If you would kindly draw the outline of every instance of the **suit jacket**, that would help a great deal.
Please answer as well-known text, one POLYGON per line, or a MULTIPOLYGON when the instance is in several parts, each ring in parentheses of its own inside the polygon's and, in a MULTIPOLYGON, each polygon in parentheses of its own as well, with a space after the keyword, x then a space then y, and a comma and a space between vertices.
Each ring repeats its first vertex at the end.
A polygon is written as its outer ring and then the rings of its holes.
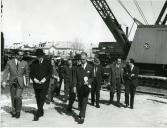
MULTIPOLYGON (((109 80, 112 85, 115 85, 116 83, 116 74, 115 76, 116 68, 116 62, 114 62, 111 66, 110 70, 111 69, 110 71, 109 80)), ((123 83, 124 80, 123 79, 123 73, 124 71, 122 63, 120 66, 120 79, 123 83)))
POLYGON ((85 70, 82 66, 78 66, 76 75, 77 81, 77 87, 78 89, 82 86, 84 85, 84 77, 88 77, 88 84, 91 85, 93 80, 93 66, 90 64, 88 62, 85 68, 85 70))
POLYGON ((18 64, 18 70, 16 64, 15 59, 12 59, 8 61, 4 71, 3 78, 3 82, 7 82, 8 74, 10 74, 9 81, 10 85, 15 82, 16 79, 18 82, 20 87, 23 88, 25 84, 24 77, 24 75, 26 79, 26 83, 29 83, 29 67, 27 62, 23 60, 18 64))
POLYGON ((40 64, 38 60, 33 61, 31 65, 30 66, 30 77, 34 84, 33 85, 35 89, 44 89, 48 88, 52 72, 52 68, 51 64, 49 60, 43 59, 43 62, 40 64), (35 83, 34 80, 34 78, 38 79, 40 82, 44 77, 46 80, 46 82, 45 83, 40 85, 35 83))
POLYGON ((65 84, 69 84, 70 88, 76 87, 77 82, 76 77, 76 72, 77 70, 75 66, 72 66, 71 70, 66 64, 64 67, 64 82, 65 84))
POLYGON ((58 71, 58 67, 55 65, 56 66, 51 66, 52 68, 52 72, 50 82, 51 85, 56 83, 54 82, 57 81, 53 76, 58 76, 59 77, 58 71))
POLYGON ((94 73, 94 68, 97 67, 96 75, 96 79, 93 80, 96 80, 97 84, 97 86, 99 86, 100 88, 101 84, 101 83, 103 79, 103 73, 104 73, 103 69, 101 65, 95 66, 94 64, 93 71, 93 75, 94 73))
POLYGON ((138 67, 134 66, 134 67, 131 71, 130 67, 127 67, 125 72, 124 75, 125 73, 124 77, 127 83, 127 84, 131 84, 132 86, 137 87, 138 85, 138 79, 139 71, 138 67), (134 76, 132 76, 130 75, 134 74, 134 76))

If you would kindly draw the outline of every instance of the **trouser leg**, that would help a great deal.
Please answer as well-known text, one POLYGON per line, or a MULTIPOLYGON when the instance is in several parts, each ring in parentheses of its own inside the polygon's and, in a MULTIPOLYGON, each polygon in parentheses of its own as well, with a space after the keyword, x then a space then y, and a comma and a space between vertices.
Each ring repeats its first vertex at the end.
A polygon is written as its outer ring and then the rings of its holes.
MULTIPOLYGON (((81 117, 85 117, 86 109, 88 101, 89 91, 90 91, 89 88, 86 87, 85 92, 86 95, 82 96, 84 95, 81 95, 81 106, 79 116, 81 117)), ((79 90, 82 91, 82 90, 83 89, 79 90)))
POLYGON ((100 93, 100 87, 96 87, 96 105, 99 105, 100 93))
POLYGON ((49 84, 48 93, 47 91, 46 100, 48 100, 50 103, 51 99, 51 88, 52 84, 49 84))
POLYGON ((88 96, 86 97, 82 97, 81 102, 81 107, 79 115, 81 117, 85 117, 86 109, 88 100, 88 96))
POLYGON ((78 96, 78 105, 79 111, 82 105, 82 98, 80 94, 78 92, 77 98, 78 96))
POLYGON ((43 93, 47 91, 43 89, 35 89, 35 94, 37 105, 38 111, 37 109, 37 114, 38 116, 42 114, 43 114, 43 107, 45 99, 45 94, 43 93))
POLYGON ((110 102, 113 102, 115 90, 116 86, 115 88, 116 85, 114 83, 112 86, 111 84, 110 93, 110 102))
POLYGON ((59 84, 58 88, 56 88, 54 89, 57 95, 60 95, 61 86, 63 81, 63 78, 60 78, 60 80, 58 84, 59 84))
POLYGON ((67 101, 69 93, 69 83, 65 83, 64 86, 65 99, 65 101, 67 101))
POLYGON ((10 90, 11 99, 12 109, 12 113, 15 114, 16 112, 16 102, 15 98, 16 94, 16 87, 13 85, 11 85, 10 90))
POLYGON ((96 87, 95 82, 93 82, 91 90, 91 103, 94 104, 95 100, 95 93, 96 89, 95 91, 96 87))
POLYGON ((55 82, 52 86, 51 91, 50 100, 53 101, 54 93, 55 88, 56 88, 58 83, 57 83, 56 79, 55 82))
POLYGON ((73 91, 72 93, 72 89, 70 89, 69 94, 69 102, 68 109, 71 110, 72 110, 72 107, 76 97, 76 95, 73 91))
POLYGON ((20 112, 22 108, 22 95, 23 89, 21 88, 17 88, 16 91, 15 102, 16 100, 16 112, 20 112))
POLYGON ((128 105, 129 105, 129 94, 130 90, 129 85, 128 83, 125 83, 125 104, 128 105))
POLYGON ((130 107, 133 108, 134 106, 134 98, 136 90, 136 87, 131 87, 130 90, 130 96, 131 94, 130 101, 130 107))
POLYGON ((116 83, 117 96, 117 103, 120 103, 121 91, 121 83, 119 79, 118 79, 116 83))
POLYGON ((43 112, 43 108, 45 101, 46 94, 46 90, 45 89, 41 89, 40 94, 40 98, 39 102, 40 100, 39 107, 39 111, 41 115, 43 112))
POLYGON ((34 89, 36 101, 37 105, 37 109, 39 109, 40 99, 40 89, 34 89))

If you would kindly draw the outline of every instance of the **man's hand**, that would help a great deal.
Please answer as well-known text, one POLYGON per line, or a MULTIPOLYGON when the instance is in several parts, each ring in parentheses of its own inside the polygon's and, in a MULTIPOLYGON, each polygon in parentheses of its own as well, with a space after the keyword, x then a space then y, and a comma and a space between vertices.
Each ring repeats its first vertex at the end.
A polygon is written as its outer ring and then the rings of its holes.
POLYGON ((88 85, 88 77, 84 77, 84 84, 87 85, 88 85))
POLYGON ((29 85, 29 83, 26 83, 25 87, 28 87, 29 85))
POLYGON ((131 74, 131 77, 135 76, 135 74, 131 74))
POLYGON ((42 84, 46 82, 46 78, 44 77, 40 82, 40 84, 42 84))
POLYGON ((91 88, 91 85, 89 83, 88 87, 91 88))
POLYGON ((37 84, 41 84, 40 83, 38 79, 34 78, 34 82, 37 84))
POLYGON ((7 84, 6 82, 2 82, 2 87, 5 88, 7 84))
POLYGON ((73 92, 76 93, 76 87, 73 87, 73 92))
POLYGON ((60 82, 60 78, 58 77, 57 76, 57 81, 60 82))

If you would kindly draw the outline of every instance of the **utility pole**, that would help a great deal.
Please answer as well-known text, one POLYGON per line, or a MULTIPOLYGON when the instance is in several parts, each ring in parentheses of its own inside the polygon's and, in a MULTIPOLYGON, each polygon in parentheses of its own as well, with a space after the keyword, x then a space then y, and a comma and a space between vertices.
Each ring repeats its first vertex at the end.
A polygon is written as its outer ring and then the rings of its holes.
MULTIPOLYGON (((4 61, 4 34, 2 30, 1 32, 1 70, 2 72, 5 66, 4 61)), ((1 0, 1 26, 2 24, 3 19, 2 21, 3 14, 3 1, 1 0)))

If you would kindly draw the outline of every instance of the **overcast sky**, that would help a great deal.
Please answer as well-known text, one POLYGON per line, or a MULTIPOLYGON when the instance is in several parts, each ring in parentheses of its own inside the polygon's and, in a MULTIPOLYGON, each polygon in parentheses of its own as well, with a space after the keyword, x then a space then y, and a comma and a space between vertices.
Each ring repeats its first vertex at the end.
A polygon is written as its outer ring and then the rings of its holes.
MULTIPOLYGON (((107 41, 115 41, 111 33, 95 9, 90 0, 3 0, 3 17, 2 21, 3 25, 3 30, 5 38, 5 46, 13 44, 15 42, 25 42, 31 44, 36 43, 40 41, 44 42, 45 41, 72 41, 78 38, 87 48, 91 46, 89 45, 93 42, 93 46, 97 46, 98 42, 107 41)), ((147 19, 149 24, 154 24, 161 10, 165 0, 138 0, 139 4, 147 19)), ((110 7, 116 17, 118 21, 122 26, 124 30, 126 26, 131 27, 133 21, 130 17, 120 5, 117 0, 107 0, 110 7)), ((132 0, 121 0, 125 6, 129 11, 133 17, 135 17, 144 23, 144 22, 132 0)), ((130 40, 132 40, 135 32, 136 26, 135 26, 130 36, 130 40)))

